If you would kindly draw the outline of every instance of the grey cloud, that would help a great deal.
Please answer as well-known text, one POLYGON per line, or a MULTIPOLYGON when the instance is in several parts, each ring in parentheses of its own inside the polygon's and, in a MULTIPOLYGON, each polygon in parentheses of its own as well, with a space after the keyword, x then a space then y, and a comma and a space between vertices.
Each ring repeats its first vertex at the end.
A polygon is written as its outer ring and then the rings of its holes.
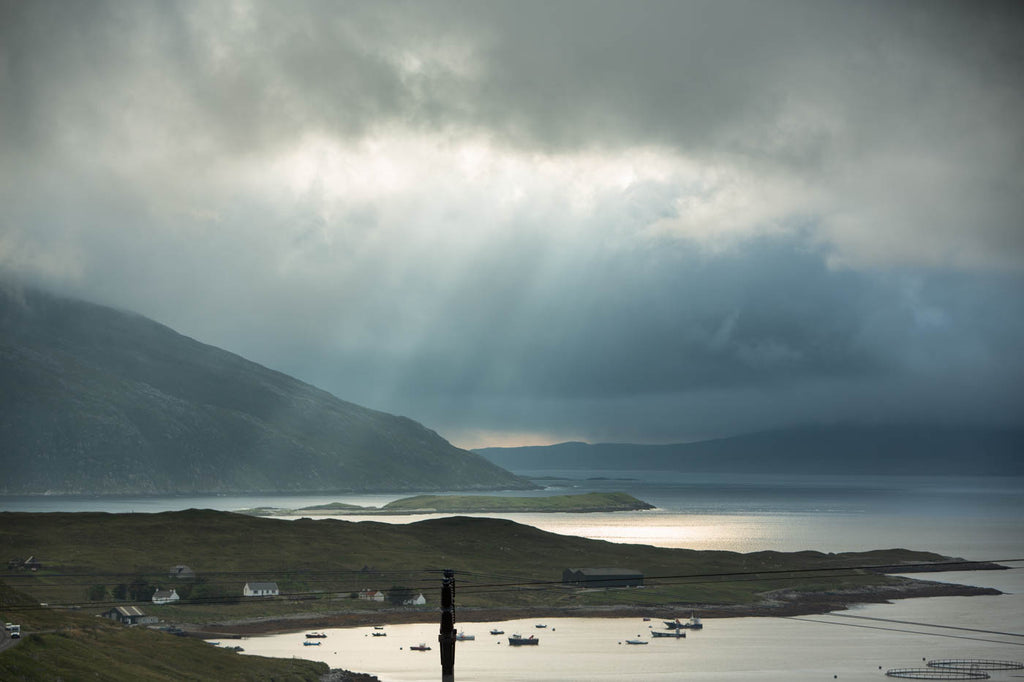
MULTIPOLYGON (((433 324, 426 331, 383 302, 367 306, 368 314, 396 313, 382 324, 389 334, 418 339, 412 352, 348 346, 343 350, 314 345, 299 357, 281 358, 295 373, 364 402, 403 412, 455 433, 472 421, 497 430, 515 425, 616 438, 668 439, 751 430, 785 422, 904 419, 1005 423, 1018 421, 1024 366, 1014 348, 1023 336, 1024 306, 1012 296, 1023 284, 1018 278, 917 273, 879 277, 826 268, 824 254, 804 251, 795 242, 768 240, 738 254, 716 257, 654 251, 627 258, 596 254, 544 281, 529 280, 531 252, 502 251, 501 268, 488 261, 462 273, 455 294, 436 310, 433 324)), ((363 323, 338 317, 338 325, 363 323)))
POLYGON ((391 127, 452 135, 479 135, 540 152, 663 146, 704 165, 738 168, 755 177, 782 178, 812 190, 817 238, 837 248, 836 260, 855 267, 907 262, 968 267, 1024 268, 1024 240, 1017 199, 1024 190, 1024 172, 1018 152, 1024 140, 1019 120, 1024 107, 1024 12, 1017 3, 665 2, 624 3, 563 1, 555 3, 175 3, 10 3, 4 6, 0 78, 0 142, 9 163, 3 172, 87 174, 89 165, 107 166, 148 198, 224 162, 254 163, 315 133, 348 140, 391 127))
POLYGON ((406 3, 342 2, 269 3, 39 2, 0 4, 0 268, 65 291, 131 309, 370 406, 416 417, 446 433, 481 428, 562 433, 597 439, 672 440, 810 420, 904 418, 1021 421, 1024 232, 1021 228, 1022 9, 1015 3, 646 2, 406 3), (679 203, 706 188, 645 176, 601 196, 582 218, 569 209, 568 190, 532 191, 524 207, 502 214, 493 197, 424 182, 423 196, 334 197, 316 185, 297 196, 256 181, 268 160, 312 137, 356 148, 372 134, 397 130, 453 140, 472 138, 542 160, 585 151, 614 160, 632 149, 656 149, 716 173, 745 175, 769 187, 798 187, 803 194, 750 220, 734 244, 700 244, 650 226, 682 219, 679 203))

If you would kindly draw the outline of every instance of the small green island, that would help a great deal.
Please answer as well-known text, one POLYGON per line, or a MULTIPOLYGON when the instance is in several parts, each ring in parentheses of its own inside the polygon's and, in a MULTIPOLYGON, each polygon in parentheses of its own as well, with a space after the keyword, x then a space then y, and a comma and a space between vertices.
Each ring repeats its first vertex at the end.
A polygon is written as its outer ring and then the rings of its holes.
POLYGON ((377 515, 451 513, 552 513, 556 512, 575 513, 631 511, 654 509, 653 505, 621 492, 595 493, 588 493, 537 497, 470 495, 420 495, 399 499, 379 507, 367 507, 337 502, 291 509, 271 507, 263 507, 241 510, 240 513, 256 516, 278 516, 377 515))

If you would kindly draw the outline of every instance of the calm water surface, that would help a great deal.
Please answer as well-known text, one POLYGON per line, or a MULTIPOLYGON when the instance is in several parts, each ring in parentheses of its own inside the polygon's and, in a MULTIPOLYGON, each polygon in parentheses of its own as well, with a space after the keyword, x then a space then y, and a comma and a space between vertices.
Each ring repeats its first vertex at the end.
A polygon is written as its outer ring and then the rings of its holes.
MULTIPOLYGON (((589 480, 570 480, 581 472, 526 472, 566 478, 546 481, 547 489, 526 494, 542 496, 594 491, 625 491, 658 507, 650 511, 601 514, 498 514, 493 516, 515 520, 553 532, 627 543, 747 552, 763 550, 796 551, 809 549, 836 552, 898 547, 926 550, 973 559, 1011 558, 1024 551, 1024 478, 868 476, 781 476, 685 475, 673 472, 639 472, 593 471, 589 480)), ((103 497, 0 497, 0 511, 68 511, 155 512, 194 508, 229 510, 268 506, 292 509, 338 501, 376 507, 413 493, 280 496, 198 496, 117 498, 103 497)), ((429 515, 372 517, 377 522, 406 523, 428 519, 429 515)), ((330 517, 364 522, 368 517, 337 515, 330 517)))
MULTIPOLYGON (((742 618, 705 620, 705 628, 680 640, 650 638, 651 628, 662 625, 657 619, 550 619, 457 624, 463 632, 475 635, 476 640, 456 644, 456 679, 487 682, 591 680, 640 681, 692 680, 705 682, 744 681, 885 680, 884 671, 894 667, 921 667, 925 658, 978 658, 1024 661, 1024 641, 1021 636, 985 634, 976 630, 1024 632, 1024 571, 943 574, 948 581, 990 585, 1014 593, 996 597, 956 597, 904 600, 897 603, 859 607, 846 613, 885 620, 854 620, 833 615, 798 618, 742 618), (541 640, 537 647, 508 647, 506 636, 513 633, 534 634, 541 640), (894 620, 969 628, 957 630, 899 623, 894 620), (650 643, 633 647, 624 641, 636 637, 650 643), (504 630, 506 637, 487 634, 494 626, 504 630), (539 621, 549 626, 544 630, 534 628, 539 621)), ((371 628, 331 629, 320 647, 304 647, 304 633, 249 638, 240 642, 247 654, 318 659, 334 667, 373 672, 385 682, 415 682, 439 679, 438 624, 386 625, 387 637, 370 637, 371 628), (408 647, 423 642, 433 647, 429 652, 412 651, 408 647)), ((993 673, 993 680, 1020 679, 1022 671, 993 673)))

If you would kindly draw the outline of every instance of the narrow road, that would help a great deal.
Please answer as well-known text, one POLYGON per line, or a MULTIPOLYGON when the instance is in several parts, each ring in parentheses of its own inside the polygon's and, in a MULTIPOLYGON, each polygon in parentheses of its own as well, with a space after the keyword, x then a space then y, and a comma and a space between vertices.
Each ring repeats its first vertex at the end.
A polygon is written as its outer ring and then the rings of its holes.
POLYGON ((0 653, 16 645, 20 642, 20 639, 13 639, 8 636, 5 631, 0 637, 0 653))

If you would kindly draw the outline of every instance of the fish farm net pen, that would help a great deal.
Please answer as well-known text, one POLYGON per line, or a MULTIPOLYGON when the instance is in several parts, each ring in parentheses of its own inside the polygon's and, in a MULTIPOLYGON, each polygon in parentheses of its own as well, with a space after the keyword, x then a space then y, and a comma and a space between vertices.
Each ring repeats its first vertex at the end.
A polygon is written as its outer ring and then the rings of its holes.
POLYGON ((928 661, 927 666, 931 668, 958 670, 1017 670, 1024 669, 1024 663, 1014 661, 979 659, 938 659, 928 661))
POLYGON ((947 670, 935 668, 900 668, 887 670, 885 674, 887 677, 907 679, 930 680, 981 680, 990 679, 989 675, 983 671, 961 670, 947 670))

